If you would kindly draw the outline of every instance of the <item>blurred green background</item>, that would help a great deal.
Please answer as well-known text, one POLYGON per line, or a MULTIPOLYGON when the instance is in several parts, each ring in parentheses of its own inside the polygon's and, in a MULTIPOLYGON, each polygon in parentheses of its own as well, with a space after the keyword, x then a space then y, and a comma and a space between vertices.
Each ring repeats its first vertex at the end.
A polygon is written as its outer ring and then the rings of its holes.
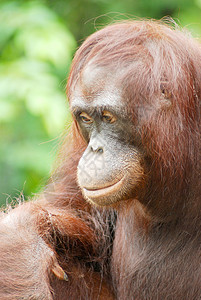
POLYGON ((165 16, 171 16, 179 25, 184 26, 196 37, 201 37, 201 0, 72 0, 50 0, 30 1, 26 0, 4 1, 0 0, 0 205, 3 205, 23 193, 26 199, 38 192, 45 183, 50 173, 51 168, 63 129, 71 121, 65 95, 65 87, 71 61, 75 50, 87 36, 104 25, 116 20, 137 17, 144 17, 160 19, 165 16))

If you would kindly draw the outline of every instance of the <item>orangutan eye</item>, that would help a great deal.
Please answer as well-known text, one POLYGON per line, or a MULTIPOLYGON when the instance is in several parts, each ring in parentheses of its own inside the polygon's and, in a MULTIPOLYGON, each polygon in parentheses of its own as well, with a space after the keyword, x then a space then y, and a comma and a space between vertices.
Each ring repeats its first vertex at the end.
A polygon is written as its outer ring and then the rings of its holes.
POLYGON ((111 113, 108 111, 103 111, 102 116, 103 120, 108 123, 114 123, 116 121, 116 117, 111 113))
POLYGON ((82 122, 87 124, 91 124, 93 121, 93 120, 87 113, 83 112, 82 113, 81 112, 79 116, 82 122))

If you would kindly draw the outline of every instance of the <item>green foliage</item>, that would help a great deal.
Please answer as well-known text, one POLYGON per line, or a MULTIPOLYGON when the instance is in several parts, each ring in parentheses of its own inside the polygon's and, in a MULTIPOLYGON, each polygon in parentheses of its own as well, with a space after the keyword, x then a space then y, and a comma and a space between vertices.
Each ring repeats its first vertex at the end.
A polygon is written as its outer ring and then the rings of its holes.
POLYGON ((20 4, 16 1, 4 4, 0 8, 0 53, 1 57, 0 66, 0 174, 0 201, 3 202, 9 195, 13 197, 22 190, 27 195, 38 190, 38 185, 42 178, 46 177, 50 169, 52 159, 54 155, 50 153, 57 143, 57 141, 47 142, 61 134, 65 122, 69 117, 67 114, 65 94, 65 80, 75 46, 75 41, 72 35, 55 14, 46 7, 37 3, 28 3, 20 4))
POLYGON ((74 35, 79 44, 82 42, 84 38, 102 26, 117 20, 128 18, 147 18, 160 19, 166 16, 173 17, 179 24, 186 25, 190 24, 187 22, 189 12, 192 16, 190 23, 191 24, 196 22, 198 28, 201 34, 201 27, 200 20, 194 19, 196 15, 201 15, 201 9, 200 0, 123 0, 67 0, 46 0, 47 5, 50 7, 60 15, 71 31, 74 35))

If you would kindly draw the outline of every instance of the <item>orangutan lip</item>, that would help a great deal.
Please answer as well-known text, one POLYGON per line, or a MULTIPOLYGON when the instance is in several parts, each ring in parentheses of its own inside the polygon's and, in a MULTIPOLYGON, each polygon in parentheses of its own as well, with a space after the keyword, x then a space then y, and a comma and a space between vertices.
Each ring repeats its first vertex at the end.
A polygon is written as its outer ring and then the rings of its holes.
POLYGON ((117 182, 113 184, 103 188, 95 189, 91 189, 83 188, 84 194, 89 198, 98 198, 102 196, 108 195, 114 193, 115 191, 120 189, 124 180, 125 175, 123 178, 122 178, 117 182))

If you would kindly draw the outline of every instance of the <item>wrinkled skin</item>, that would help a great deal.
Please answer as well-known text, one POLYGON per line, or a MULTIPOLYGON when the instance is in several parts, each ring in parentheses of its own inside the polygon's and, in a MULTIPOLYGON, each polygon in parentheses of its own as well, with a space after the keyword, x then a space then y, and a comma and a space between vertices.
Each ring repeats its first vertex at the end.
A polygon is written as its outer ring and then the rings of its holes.
POLYGON ((119 201, 128 199, 137 196, 137 191, 143 182, 145 174, 145 163, 144 152, 140 142, 139 133, 131 121, 131 115, 124 107, 121 92, 114 85, 112 89, 105 82, 100 85, 96 81, 96 76, 99 77, 103 70, 93 70, 91 75, 89 68, 86 68, 87 72, 83 72, 82 84, 78 84, 71 101, 71 110, 79 126, 82 135, 87 144, 87 147, 80 160, 78 166, 78 183, 86 200, 98 206, 112 205, 119 201), (88 71, 90 74, 90 83, 88 77, 88 71), (87 91, 87 96, 84 92, 87 91))

